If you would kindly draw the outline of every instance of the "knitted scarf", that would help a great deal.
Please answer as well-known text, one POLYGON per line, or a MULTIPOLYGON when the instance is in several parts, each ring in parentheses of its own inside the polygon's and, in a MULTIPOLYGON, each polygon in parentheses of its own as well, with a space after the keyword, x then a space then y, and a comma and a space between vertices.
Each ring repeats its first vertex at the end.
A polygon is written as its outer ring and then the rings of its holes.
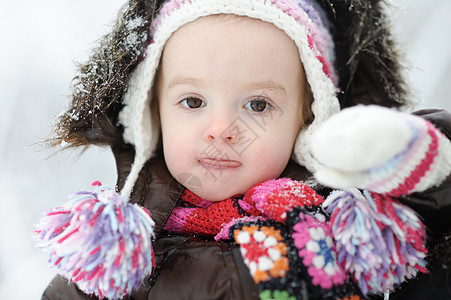
POLYGON ((214 202, 203 199, 187 189, 182 194, 177 206, 173 211, 163 229, 173 233, 189 234, 203 236, 215 236, 229 223, 245 217, 269 217, 278 221, 284 221, 283 214, 295 207, 303 207, 307 205, 310 207, 314 204, 318 206, 324 201, 322 197, 309 187, 303 183, 291 184, 294 182, 289 179, 281 179, 277 180, 266 181, 265 186, 259 185, 252 188, 243 196, 236 195, 222 201, 214 202))
POLYGON ((173 211, 164 228, 170 232, 206 236, 214 236, 222 229, 223 225, 228 223, 234 220, 252 215, 261 216, 262 214, 242 200, 242 197, 238 195, 218 202, 213 202, 205 200, 194 194, 190 190, 186 189, 181 196, 177 206, 173 211))

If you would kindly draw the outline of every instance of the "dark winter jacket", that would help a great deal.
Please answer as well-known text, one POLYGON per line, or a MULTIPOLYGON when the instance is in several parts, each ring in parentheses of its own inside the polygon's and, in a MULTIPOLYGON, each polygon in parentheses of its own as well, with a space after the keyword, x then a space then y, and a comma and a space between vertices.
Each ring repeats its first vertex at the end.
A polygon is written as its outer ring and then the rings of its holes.
MULTIPOLYGON (((157 237, 154 246, 157 267, 155 276, 132 295, 129 299, 257 299, 258 291, 236 245, 206 240, 191 236, 168 235, 162 229, 183 189, 170 175, 161 157, 150 160, 142 171, 131 200, 147 207, 156 222, 157 237)), ((61 116, 55 129, 55 138, 52 143, 58 146, 63 140, 71 146, 104 145, 111 147, 116 158, 118 173, 118 187, 123 185, 134 157, 133 148, 122 141, 122 128, 118 125, 118 113, 123 108, 122 100, 130 75, 138 64, 145 49, 152 37, 148 35, 148 27, 164 0, 129 0, 121 13, 111 33, 103 37, 87 63, 80 65, 79 73, 74 79, 72 100, 67 111, 61 116), (140 19, 137 27, 129 28, 130 21, 140 19), (129 34, 136 36, 136 44, 129 44, 129 34)), ((342 109, 359 103, 376 104, 389 107, 399 107, 410 103, 401 74, 397 52, 384 15, 383 0, 318 0, 331 21, 336 53, 336 69, 338 73, 341 91, 338 95, 342 109)), ((424 222, 429 229, 430 274, 421 274, 390 295, 390 299, 451 299, 451 261, 450 256, 451 240, 444 240, 451 232, 451 178, 441 185, 422 193, 399 199, 423 216, 424 222)), ((44 292, 43 299, 91 299, 75 286, 57 275, 44 292)), ((451 116, 443 112, 423 111, 426 117, 439 127, 451 140, 451 116)), ((291 162, 283 175, 299 181, 311 175, 303 167, 291 162)))
MULTIPOLYGON (((144 282, 140 289, 131 295, 130 299, 258 299, 258 291, 242 258, 238 246, 232 243, 217 242, 193 236, 171 235, 164 231, 163 227, 183 190, 182 186, 171 177, 161 156, 150 160, 142 171, 131 200, 146 207, 151 213, 156 224, 155 230, 157 237, 154 245, 156 268, 154 276, 148 281, 144 282)), ((443 240, 451 230, 451 176, 447 181, 438 187, 400 199, 404 203, 416 210, 424 219, 429 235, 428 247, 431 254, 429 261, 429 274, 422 274, 402 286, 395 292, 390 295, 390 299, 451 299, 451 258, 441 254, 440 247, 451 246, 443 240)), ((56 276, 44 293, 43 299, 92 299, 62 277, 56 276)), ((117 161, 118 175, 118 184, 122 185, 129 170, 134 154, 131 148, 123 145, 112 148, 117 161)), ((430 110, 417 112, 434 123, 451 139, 451 114, 441 111, 430 110)), ((298 180, 305 180, 311 176, 307 170, 291 161, 282 176, 298 180)), ((327 189, 318 191, 326 196, 327 189)))

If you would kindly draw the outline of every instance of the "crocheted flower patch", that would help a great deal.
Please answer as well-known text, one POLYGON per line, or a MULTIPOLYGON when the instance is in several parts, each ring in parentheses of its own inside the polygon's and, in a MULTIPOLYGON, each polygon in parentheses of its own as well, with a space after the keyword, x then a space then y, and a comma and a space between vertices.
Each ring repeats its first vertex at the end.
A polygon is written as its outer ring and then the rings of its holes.
POLYGON ((313 217, 300 212, 298 215, 298 220, 291 229, 293 229, 292 238, 304 265, 308 268, 308 273, 312 278, 312 283, 326 289, 330 289, 334 285, 340 285, 344 283, 347 277, 344 272, 337 263, 336 254, 331 234, 331 230, 328 224, 313 217))
POLYGON ((240 247, 244 263, 248 266, 250 273, 258 287, 261 299, 304 299, 307 294, 309 299, 337 299, 358 300, 348 297, 361 294, 353 281, 347 278, 335 261, 334 247, 327 238, 330 234, 324 215, 318 213, 318 219, 308 215, 303 208, 294 208, 287 216, 287 225, 271 220, 243 218, 230 226, 229 239, 236 242, 240 247), (305 253, 308 259, 299 254, 303 249, 305 253), (310 226, 313 229, 310 237, 310 226), (323 229, 324 235, 318 232, 323 229), (334 262, 329 261, 331 256, 334 262), (321 264, 323 269, 318 269, 321 264))
POLYGON ((240 250, 245 263, 248 267, 255 283, 259 283, 262 281, 267 281, 272 278, 285 277, 286 273, 289 269, 289 264, 287 256, 287 247, 286 243, 282 242, 282 236, 280 230, 275 229, 273 226, 260 226, 253 225, 249 226, 243 226, 239 229, 235 229, 233 232, 235 242, 240 245, 240 250))

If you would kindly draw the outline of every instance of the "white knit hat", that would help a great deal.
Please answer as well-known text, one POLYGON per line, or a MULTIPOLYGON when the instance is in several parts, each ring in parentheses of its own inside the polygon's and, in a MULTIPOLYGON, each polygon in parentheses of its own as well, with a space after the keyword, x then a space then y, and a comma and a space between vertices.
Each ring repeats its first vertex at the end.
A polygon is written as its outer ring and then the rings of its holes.
POLYGON ((152 39, 146 50, 146 56, 132 73, 124 99, 124 107, 119 115, 119 121, 124 127, 123 137, 126 142, 134 145, 136 154, 130 173, 122 190, 122 195, 129 196, 141 170, 145 163, 154 153, 159 137, 160 126, 157 121, 152 119, 151 107, 152 97, 151 89, 154 83, 155 76, 165 44, 174 32, 184 25, 204 16, 223 14, 232 14, 261 20, 272 24, 285 32, 294 42, 299 50, 300 59, 303 65, 308 83, 312 91, 314 100, 311 108, 314 116, 313 122, 307 127, 301 130, 294 146, 294 159, 313 173, 317 168, 318 164, 311 154, 309 145, 312 134, 319 125, 340 109, 339 103, 336 96, 337 88, 337 75, 333 67, 334 59, 334 44, 328 28, 327 21, 321 8, 314 0, 169 0, 161 8, 151 25, 150 32, 152 39))

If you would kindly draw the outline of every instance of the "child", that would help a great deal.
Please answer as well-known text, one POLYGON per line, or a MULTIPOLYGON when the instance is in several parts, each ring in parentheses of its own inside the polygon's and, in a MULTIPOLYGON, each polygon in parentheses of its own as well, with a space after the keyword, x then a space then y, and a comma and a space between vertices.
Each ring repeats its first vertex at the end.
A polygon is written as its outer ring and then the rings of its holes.
MULTIPOLYGON (((50 219, 62 215, 67 225, 37 232, 46 243, 57 239, 52 258, 63 249, 66 253, 51 261, 68 280, 57 276, 44 293, 44 299, 89 299, 78 287, 99 297, 142 299, 355 299, 388 296, 392 299, 450 298, 448 273, 449 259, 438 254, 450 249, 441 235, 449 234, 448 202, 451 146, 449 140, 425 119, 374 106, 352 108, 331 116, 341 109, 361 103, 397 107, 408 104, 391 40, 385 26, 380 2, 291 0, 215 1, 136 1, 130 0, 111 35, 107 36, 76 79, 72 106, 60 120, 57 130, 60 140, 75 146, 91 144, 109 145, 117 158, 118 188, 123 196, 148 209, 153 220, 143 224, 154 225, 153 232, 128 230, 129 220, 124 220, 121 208, 101 220, 117 218, 124 233, 110 248, 98 241, 96 247, 69 251, 71 245, 78 242, 83 230, 64 231, 74 225, 65 218, 81 214, 84 197, 73 210, 55 210, 46 215, 50 219), (139 252, 151 236, 155 263, 150 277, 138 277, 139 267, 149 271, 151 258, 139 252), (428 229, 429 265, 425 263, 424 226, 406 205, 421 215, 428 229), (131 245, 131 261, 123 263, 128 241, 131 245), (128 284, 134 275, 142 284, 137 288, 128 284), (75 267, 77 260, 88 262, 81 271, 75 267), (108 263, 114 266, 111 277, 103 269, 108 263), (309 170, 323 186, 314 185, 309 170), (331 193, 328 187, 346 189, 331 193), (105 261, 100 260, 99 252, 105 253, 105 261), (311 182, 315 191, 301 181, 311 182)), ((92 227, 115 196, 101 188, 98 192, 90 194, 89 211, 96 215, 85 220, 92 227)), ((449 116, 446 112, 429 111, 419 113, 449 134, 449 116)), ((104 237, 98 231, 88 240, 91 244, 104 237)), ((124 206, 124 210, 136 216, 141 210, 124 206)))

